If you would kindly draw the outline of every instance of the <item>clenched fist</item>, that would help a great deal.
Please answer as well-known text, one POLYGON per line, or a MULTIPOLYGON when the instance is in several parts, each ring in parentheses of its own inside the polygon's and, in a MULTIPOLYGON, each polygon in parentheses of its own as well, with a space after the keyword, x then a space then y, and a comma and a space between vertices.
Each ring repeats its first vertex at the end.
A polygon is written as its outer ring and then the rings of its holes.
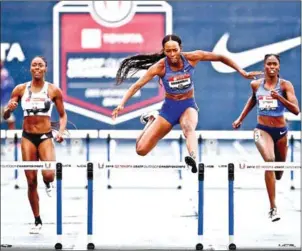
POLYGON ((9 101, 8 105, 7 106, 7 110, 11 111, 12 112, 17 108, 18 104, 16 101, 9 101))
POLYGON ((240 119, 236 119, 232 124, 233 128, 236 129, 237 129, 241 126, 242 122, 240 119))

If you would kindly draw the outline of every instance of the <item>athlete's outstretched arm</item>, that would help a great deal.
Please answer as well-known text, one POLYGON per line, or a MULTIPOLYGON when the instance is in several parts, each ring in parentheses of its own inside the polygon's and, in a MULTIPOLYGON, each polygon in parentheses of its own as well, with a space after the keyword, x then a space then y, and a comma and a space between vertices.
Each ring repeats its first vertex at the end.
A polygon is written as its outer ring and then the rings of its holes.
POLYGON ((187 58, 190 60, 198 62, 199 61, 219 61, 225 64, 234 69, 238 72, 244 77, 248 79, 255 79, 255 77, 260 75, 264 73, 260 71, 248 72, 247 72, 237 65, 233 60, 228 57, 218 54, 206 51, 198 50, 188 53, 186 53, 187 58))
POLYGON ((277 98, 281 103, 283 103, 286 108, 291 112, 296 115, 297 115, 301 112, 300 111, 297 98, 296 98, 294 89, 292 83, 288 81, 285 81, 284 84, 284 90, 286 97, 287 98, 285 98, 277 93, 275 90, 271 91, 271 95, 273 98, 277 98))
POLYGON ((232 125, 234 129, 236 129, 240 127, 242 123, 245 118, 254 107, 256 104, 256 93, 255 95, 256 82, 255 84, 252 80, 251 84, 253 92, 251 96, 250 96, 241 113, 238 118, 234 121, 232 125))
POLYGON ((127 91, 123 97, 121 103, 113 110, 112 114, 112 118, 114 119, 118 116, 118 112, 122 110, 129 99, 139 90, 157 75, 160 73, 162 66, 158 63, 156 63, 149 68, 146 73, 133 84, 131 86, 127 91))

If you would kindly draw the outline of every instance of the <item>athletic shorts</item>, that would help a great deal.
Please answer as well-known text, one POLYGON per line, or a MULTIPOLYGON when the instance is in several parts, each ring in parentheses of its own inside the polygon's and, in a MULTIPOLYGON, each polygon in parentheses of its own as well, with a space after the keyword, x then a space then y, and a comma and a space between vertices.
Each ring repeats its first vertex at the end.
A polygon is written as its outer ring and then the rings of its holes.
POLYGON ((53 137, 52 131, 48 132, 49 133, 37 134, 28 133, 24 131, 22 133, 22 137, 23 137, 29 140, 30 141, 38 148, 39 145, 45 140, 50 138, 54 138, 53 137))
POLYGON ((283 127, 281 128, 265 126, 260 124, 257 124, 256 128, 260 129, 268 133, 272 138, 275 144, 279 139, 280 139, 287 134, 288 130, 288 128, 287 127, 283 127))
POLYGON ((187 108, 191 107, 197 110, 198 111, 199 110, 194 98, 187 99, 183 100, 175 100, 167 98, 165 98, 165 100, 159 114, 161 116, 165 119, 173 126, 179 124, 179 120, 181 116, 185 111, 187 108))

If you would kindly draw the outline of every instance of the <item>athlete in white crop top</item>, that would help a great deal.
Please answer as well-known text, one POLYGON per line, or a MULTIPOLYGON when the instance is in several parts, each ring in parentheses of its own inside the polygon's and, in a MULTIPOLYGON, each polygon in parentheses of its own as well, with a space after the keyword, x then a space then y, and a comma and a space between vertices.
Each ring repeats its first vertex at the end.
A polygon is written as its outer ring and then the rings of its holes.
POLYGON ((37 92, 32 92, 31 87, 31 82, 25 83, 26 87, 23 95, 21 99, 21 104, 23 111, 24 117, 29 116, 44 116, 51 117, 52 110, 53 106, 53 103, 48 94, 48 90, 50 83, 49 83, 45 81, 43 86, 41 90, 37 92))
MULTIPOLYGON (((287 130, 286 121, 283 112, 284 108, 295 114, 299 114, 299 107, 292 83, 279 77, 280 65, 280 59, 278 55, 272 54, 267 54, 264 59, 264 68, 265 78, 252 81, 251 86, 253 94, 249 99, 242 111, 238 119, 234 120, 233 127, 235 129, 239 128, 243 120, 253 108, 253 107, 257 105, 258 111, 257 121, 258 123, 254 131, 254 139, 256 146, 265 162, 285 162, 287 154, 287 130), (267 100, 270 101, 263 105, 263 100, 267 100)), ((280 220, 280 216, 277 210, 275 199, 275 181, 281 179, 283 171, 265 171, 265 179, 270 205, 269 217, 273 222, 280 220)))
MULTIPOLYGON (((20 84, 12 91, 11 98, 4 112, 4 119, 8 117, 17 108, 19 100, 24 111, 23 130, 21 142, 22 161, 56 161, 53 141, 51 115, 53 103, 56 107, 60 118, 58 132, 55 139, 59 143, 63 141, 63 135, 66 127, 67 117, 64 107, 62 93, 58 87, 45 81, 44 77, 47 70, 47 62, 43 57, 37 56, 32 60, 30 68, 32 79, 29 83, 20 84)), ((37 170, 25 170, 28 186, 28 196, 35 219, 35 226, 31 229, 31 233, 36 233, 41 229, 42 225, 39 208, 39 199, 37 189, 37 170)), ((55 175, 54 170, 42 170, 43 180, 46 186, 46 191, 49 196, 51 195, 51 182, 53 182, 55 175)))

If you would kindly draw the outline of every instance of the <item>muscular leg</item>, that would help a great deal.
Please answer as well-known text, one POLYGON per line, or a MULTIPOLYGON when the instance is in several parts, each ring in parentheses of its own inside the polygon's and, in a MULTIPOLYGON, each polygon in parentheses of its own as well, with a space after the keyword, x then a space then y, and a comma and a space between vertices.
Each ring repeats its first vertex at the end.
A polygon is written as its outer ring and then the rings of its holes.
MULTIPOLYGON (((28 185, 28 197, 34 216, 35 217, 36 217, 40 216, 39 209, 39 198, 37 190, 37 170, 25 170, 25 173, 28 185)), ((22 159, 24 161, 38 161, 37 150, 34 144, 27 139, 22 137, 21 141, 22 159)))
POLYGON ((158 141, 171 131, 172 127, 172 125, 166 120, 163 117, 159 116, 145 128, 144 132, 138 139, 136 145, 136 151, 138 155, 144 156, 150 152, 156 145, 158 141))
MULTIPOLYGON (((262 130, 258 129, 254 129, 254 139, 256 146, 262 157, 266 162, 274 162, 275 160, 274 148, 274 144, 273 140, 270 135, 266 132, 262 130)), ((269 199, 270 203, 270 208, 276 208, 275 199, 275 175, 274 171, 265 171, 265 181, 269 199)))
MULTIPOLYGON (((288 142, 287 135, 284 136, 276 142, 275 147, 275 161, 278 162, 284 162, 286 161, 288 146, 288 142)), ((275 171, 275 175, 277 180, 280 180, 283 174, 283 171, 275 171)))
MULTIPOLYGON (((40 143, 40 144, 38 148, 39 157, 41 161, 55 161, 55 151, 54 144, 52 139, 47 139, 40 143)), ((54 181, 55 174, 55 170, 42 170, 42 174, 44 183, 47 184, 54 181)))
POLYGON ((191 108, 187 108, 180 118, 180 125, 182 129, 184 135, 186 139, 186 145, 190 156, 195 159, 197 154, 197 139, 195 130, 198 122, 198 115, 197 111, 193 108, 189 107, 191 108))
POLYGON ((154 122, 155 118, 152 116, 151 116, 148 121, 140 135, 138 136, 137 141, 138 142, 139 142, 143 135, 150 125, 154 122))

